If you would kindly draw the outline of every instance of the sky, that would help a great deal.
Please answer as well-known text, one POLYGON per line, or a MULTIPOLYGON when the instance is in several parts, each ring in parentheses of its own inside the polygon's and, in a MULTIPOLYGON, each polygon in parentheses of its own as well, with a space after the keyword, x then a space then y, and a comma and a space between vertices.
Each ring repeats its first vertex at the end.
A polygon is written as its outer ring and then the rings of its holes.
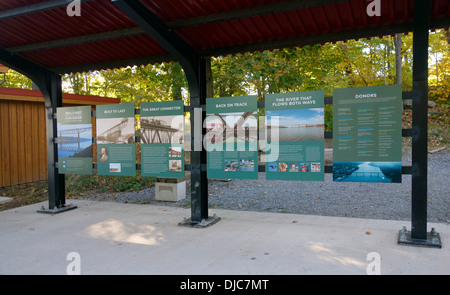
MULTIPOLYGON (((271 116, 279 116, 279 126, 288 125, 302 125, 307 124, 311 125, 320 124, 324 124, 324 108, 313 108, 311 109, 298 109, 292 110, 270 111, 266 111, 266 115, 269 120, 271 116)), ((270 120, 268 123, 270 124, 270 120)))

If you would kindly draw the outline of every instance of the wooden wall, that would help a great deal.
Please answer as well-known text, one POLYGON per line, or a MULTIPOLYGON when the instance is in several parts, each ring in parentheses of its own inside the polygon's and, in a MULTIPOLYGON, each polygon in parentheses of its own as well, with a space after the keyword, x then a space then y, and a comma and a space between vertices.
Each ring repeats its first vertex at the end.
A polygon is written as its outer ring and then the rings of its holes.
POLYGON ((10 101, 0 100, 0 187, 9 186, 18 184, 43 180, 47 180, 47 160, 45 110, 43 103, 22 101, 10 101))
MULTIPOLYGON (((45 180, 47 179, 47 153, 45 112, 44 101, 41 95, 40 91, 5 88, 0 88, 0 187, 5 187, 20 184, 45 180)), ((95 110, 95 106, 101 104, 115 104, 120 103, 120 99, 91 96, 85 96, 69 94, 63 94, 63 105, 68 107, 71 106, 92 105, 92 110, 95 110)), ((93 157, 96 158, 96 147, 94 143, 93 150, 93 157)), ((93 135, 95 138, 95 120, 93 120, 93 135)))

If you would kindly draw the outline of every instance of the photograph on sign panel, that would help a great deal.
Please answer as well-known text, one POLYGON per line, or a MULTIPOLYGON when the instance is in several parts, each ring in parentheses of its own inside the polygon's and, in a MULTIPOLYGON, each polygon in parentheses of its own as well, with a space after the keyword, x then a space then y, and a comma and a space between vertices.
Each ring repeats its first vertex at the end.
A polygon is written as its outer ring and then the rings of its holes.
POLYGON ((267 131, 267 141, 272 142, 271 130, 277 127, 278 133, 279 141, 305 141, 322 140, 324 136, 324 108, 312 108, 310 109, 278 110, 276 111, 266 111, 267 123, 266 121, 267 131), (278 120, 271 120, 272 117, 278 118, 278 120))
POLYGON ((134 143, 135 139, 135 135, 134 118, 128 117, 130 118, 103 118, 97 119, 97 144, 113 144, 130 143, 134 143))
POLYGON ((73 157, 86 158, 92 157, 93 153, 92 148, 92 125, 88 124, 66 125, 57 123, 58 142, 57 149, 59 158, 73 157))
POLYGON ((182 161, 180 160, 169 160, 169 171, 176 172, 181 172, 182 170, 182 161))
POLYGON ((333 162, 333 180, 337 182, 365 182, 388 183, 401 183, 402 166, 402 162, 333 162))
POLYGON ((220 113, 207 116, 206 120, 207 142, 211 143, 228 142, 256 142, 257 138, 257 112, 240 112, 238 113, 220 113))
POLYGON ((184 115, 175 115, 173 116, 159 116, 141 117, 141 143, 147 144, 148 143, 184 143, 184 115))

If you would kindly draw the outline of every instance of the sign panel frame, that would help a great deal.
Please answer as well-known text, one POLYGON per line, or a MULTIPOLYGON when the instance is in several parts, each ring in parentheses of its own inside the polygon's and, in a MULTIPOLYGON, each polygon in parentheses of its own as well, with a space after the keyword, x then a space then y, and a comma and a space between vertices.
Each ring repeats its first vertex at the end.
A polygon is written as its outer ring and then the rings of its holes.
POLYGON ((97 148, 97 175, 109 175, 132 176, 136 176, 136 156, 135 133, 135 103, 124 103, 122 104, 98 105, 96 109, 97 148))
POLYGON ((170 178, 181 178, 185 176, 184 145, 185 138, 184 127, 184 104, 182 100, 175 101, 153 102, 141 103, 140 107, 141 141, 141 176, 148 176, 170 178))
POLYGON ((266 94, 265 98, 266 130, 266 135, 267 145, 270 141, 270 153, 266 153, 265 157, 266 165, 266 179, 271 180, 324 181, 324 175, 325 169, 324 164, 324 91, 321 90, 317 91, 311 91, 271 94, 266 94))
POLYGON ((385 85, 342 89, 335 89, 333 96, 334 113, 333 122, 333 182, 366 182, 389 183, 401 183, 402 179, 402 90, 401 85, 385 85))
POLYGON ((61 107, 57 108, 57 128, 58 174, 68 174, 93 175, 93 167, 92 163, 93 157, 93 146, 91 106, 81 106, 77 107, 61 107))
POLYGON ((208 178, 219 179, 258 179, 258 149, 257 134, 258 130, 257 107, 257 96, 241 96, 235 97, 208 98, 206 102, 206 119, 205 126, 207 132, 204 141, 205 147, 207 151, 207 174, 208 178))

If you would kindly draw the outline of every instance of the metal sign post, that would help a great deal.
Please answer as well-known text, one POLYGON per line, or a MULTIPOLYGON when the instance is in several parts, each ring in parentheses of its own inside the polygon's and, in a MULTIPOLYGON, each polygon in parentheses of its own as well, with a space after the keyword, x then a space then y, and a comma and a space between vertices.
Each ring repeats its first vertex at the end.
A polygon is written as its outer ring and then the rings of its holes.
POLYGON ((414 7, 413 53, 413 81, 412 104, 412 205, 411 212, 412 216, 411 231, 407 231, 404 227, 399 233, 398 244, 411 245, 442 248, 442 246, 439 234, 433 229, 427 234, 427 175, 428 153, 427 149, 428 123, 428 59, 429 31, 431 16, 432 1, 426 0, 414 0, 414 7))

